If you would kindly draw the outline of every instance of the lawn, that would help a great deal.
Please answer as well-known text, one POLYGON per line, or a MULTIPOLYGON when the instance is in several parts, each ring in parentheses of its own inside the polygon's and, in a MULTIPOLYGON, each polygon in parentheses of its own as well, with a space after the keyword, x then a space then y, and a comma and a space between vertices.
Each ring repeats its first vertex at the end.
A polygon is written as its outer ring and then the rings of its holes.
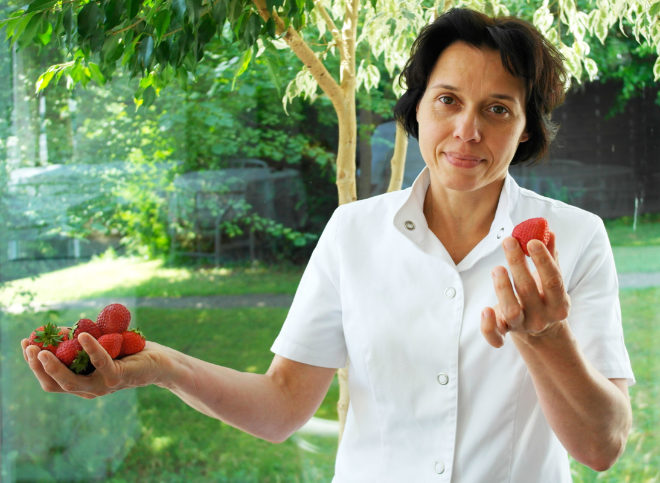
MULTIPOLYGON (((87 481, 97 478, 112 482, 263 482, 316 481, 309 475, 322 475, 321 481, 327 480, 332 473, 336 439, 296 435, 285 443, 276 445, 261 441, 193 410, 167 391, 156 387, 139 388, 91 401, 66 396, 43 393, 17 351, 19 339, 45 317, 63 324, 88 314, 70 310, 56 313, 5 315, 2 320, 2 389, 3 451, 1 481, 74 481, 74 474, 87 481), (86 467, 80 468, 76 461, 85 460, 86 467)), ((250 372, 265 372, 271 359, 269 348, 285 317, 287 310, 271 308, 220 309, 208 310, 139 308, 133 312, 135 320, 149 338, 205 360, 250 372)), ((337 384, 333 384, 316 417, 336 419, 337 384)))
MULTIPOLYGON (((2 461, 0 481, 73 481, 79 477, 84 481, 137 482, 180 482, 197 481, 232 482, 327 481, 331 480, 336 438, 298 434, 279 446, 266 443, 198 413, 165 390, 154 387, 140 388, 89 401, 67 396, 47 394, 40 389, 21 358, 18 341, 47 318, 65 326, 83 316, 94 318, 94 314, 77 308, 46 312, 0 313, 0 355, 2 415, 2 461)), ((302 273, 301 267, 279 266, 250 266, 194 270, 166 266, 160 262, 124 258, 108 259, 100 258, 77 266, 7 283, 0 290, 0 304, 13 305, 34 301, 67 301, 109 297, 182 297, 188 295, 267 293, 293 294, 302 273)), ((169 309, 142 307, 133 309, 134 320, 150 338, 200 358, 250 372, 265 372, 272 356, 268 350, 286 315, 286 309, 270 308, 210 309, 169 309)), ((660 482, 660 444, 657 429, 660 425, 657 343, 659 338, 660 316, 657 310, 660 288, 639 290, 622 290, 621 299, 626 340, 638 383, 630 389, 635 421, 625 454, 611 470, 599 474, 573 462, 574 482, 660 482)), ((641 223, 633 240, 630 235, 631 227, 621 223, 608 226, 619 271, 660 271, 658 224, 652 228, 641 223)), ((336 419, 337 386, 335 382, 315 416, 326 419, 336 419)))

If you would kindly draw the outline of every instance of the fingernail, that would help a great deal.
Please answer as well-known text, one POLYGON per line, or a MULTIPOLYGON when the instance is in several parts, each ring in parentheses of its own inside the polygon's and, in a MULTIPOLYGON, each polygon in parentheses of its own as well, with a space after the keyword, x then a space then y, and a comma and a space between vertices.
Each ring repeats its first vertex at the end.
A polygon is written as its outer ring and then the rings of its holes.
POLYGON ((532 243, 532 244, 528 246, 528 251, 531 253, 540 253, 541 251, 541 247, 539 243, 532 243))
POLYGON ((505 250, 510 250, 508 251, 515 249, 517 244, 518 244, 516 240, 512 238, 506 238, 503 244, 505 250))

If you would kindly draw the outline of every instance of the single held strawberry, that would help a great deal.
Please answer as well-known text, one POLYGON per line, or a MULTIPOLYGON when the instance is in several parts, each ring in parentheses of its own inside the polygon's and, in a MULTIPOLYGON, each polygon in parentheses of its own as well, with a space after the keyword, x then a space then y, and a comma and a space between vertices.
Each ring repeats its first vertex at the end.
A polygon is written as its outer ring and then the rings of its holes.
POLYGON ((97 318, 97 324, 100 328, 103 334, 118 333, 120 334, 128 329, 130 323, 131 317, 130 311, 123 305, 118 303, 114 303, 109 305, 102 309, 97 318))
POLYGON ((86 332, 91 334, 94 338, 98 339, 102 334, 101 329, 95 322, 90 319, 86 318, 82 318, 75 323, 71 329, 72 336, 71 337, 72 339, 76 339, 80 333, 86 332))
POLYGON ((32 332, 29 338, 29 344, 36 345, 41 349, 49 350, 55 354, 58 345, 63 341, 68 340, 69 330, 65 328, 61 328, 51 322, 49 322, 44 325, 39 327, 32 332))
POLYGON ((99 337, 98 341, 108 353, 112 359, 116 359, 119 355, 121 351, 123 342, 122 333, 107 333, 109 334, 104 334, 100 337, 99 337))
POLYGON ((550 239, 550 232, 547 220, 541 217, 527 219, 516 226, 515 226, 512 233, 512 236, 517 239, 525 255, 529 256, 527 245, 530 240, 535 239, 542 241, 547 246, 550 239))
POLYGON ((146 342, 145 338, 140 331, 136 329, 131 329, 133 330, 126 331, 122 333, 122 339, 123 339, 121 351, 119 357, 120 357, 137 353, 143 350, 145 346, 146 342))

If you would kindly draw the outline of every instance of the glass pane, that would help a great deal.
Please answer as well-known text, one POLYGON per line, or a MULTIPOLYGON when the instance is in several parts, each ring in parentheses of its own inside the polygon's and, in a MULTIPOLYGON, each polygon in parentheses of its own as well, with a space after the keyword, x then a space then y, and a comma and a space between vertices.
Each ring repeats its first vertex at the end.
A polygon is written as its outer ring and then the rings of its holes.
MULTIPOLYGON (((89 84, 68 89, 63 80, 35 96, 36 79, 50 65, 65 60, 57 48, 13 48, 3 41, 0 53, 0 227, 0 480, 9 483, 21 481, 230 481, 235 482, 328 481, 332 478, 338 433, 338 384, 336 379, 312 420, 283 444, 270 444, 197 412, 168 391, 152 386, 128 390, 92 400, 43 392, 22 357, 18 342, 47 321, 68 328, 81 318, 95 319, 106 304, 121 303, 131 311, 131 327, 139 327, 147 338, 203 360, 251 373, 264 373, 272 360, 270 347, 283 322, 310 253, 337 203, 334 162, 338 143, 336 114, 327 98, 292 100, 283 110, 282 99, 300 64, 289 50, 253 61, 247 71, 238 77, 243 53, 228 42, 210 46, 195 74, 170 82, 147 107, 134 99, 140 81, 118 71, 105 85, 89 84)), ((635 422, 625 454, 603 477, 573 461, 574 481, 656 481, 659 477, 657 353, 660 289, 660 111, 657 84, 642 88, 624 104, 614 104, 622 84, 612 81, 574 87, 553 117, 562 126, 546 160, 531 166, 513 166, 510 172, 523 187, 594 212, 604 219, 612 245, 619 278, 625 337, 638 383, 630 389, 635 422)), ((358 192, 360 199, 385 193, 389 184, 396 126, 390 112, 395 99, 390 82, 383 81, 368 94, 358 94, 358 192)), ((425 165, 415 139, 410 138, 402 188, 408 188, 425 165)))

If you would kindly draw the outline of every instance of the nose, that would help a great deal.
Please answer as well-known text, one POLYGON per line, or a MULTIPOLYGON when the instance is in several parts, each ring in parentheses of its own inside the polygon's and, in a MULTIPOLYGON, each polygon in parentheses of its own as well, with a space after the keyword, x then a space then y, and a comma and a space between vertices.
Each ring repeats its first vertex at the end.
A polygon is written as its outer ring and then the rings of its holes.
POLYGON ((467 109, 458 114, 455 119, 454 136, 464 142, 479 142, 481 139, 481 135, 479 123, 479 119, 477 114, 467 109))

